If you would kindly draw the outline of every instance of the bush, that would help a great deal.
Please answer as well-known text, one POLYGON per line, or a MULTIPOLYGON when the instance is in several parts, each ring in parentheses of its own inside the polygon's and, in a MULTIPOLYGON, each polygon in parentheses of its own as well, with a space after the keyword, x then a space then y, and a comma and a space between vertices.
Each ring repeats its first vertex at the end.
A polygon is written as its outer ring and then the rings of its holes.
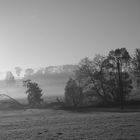
POLYGON ((32 80, 27 80, 23 81, 23 86, 26 87, 27 87, 26 95, 27 94, 28 94, 27 98, 29 103, 29 105, 34 106, 40 106, 43 101, 43 99, 41 98, 43 94, 42 95, 42 90, 38 85, 37 83, 33 82, 30 81, 32 80))
POLYGON ((82 88, 79 86, 78 85, 74 79, 70 78, 67 83, 65 89, 65 94, 64 103, 66 106, 77 107, 82 105, 84 97, 83 94, 82 88))

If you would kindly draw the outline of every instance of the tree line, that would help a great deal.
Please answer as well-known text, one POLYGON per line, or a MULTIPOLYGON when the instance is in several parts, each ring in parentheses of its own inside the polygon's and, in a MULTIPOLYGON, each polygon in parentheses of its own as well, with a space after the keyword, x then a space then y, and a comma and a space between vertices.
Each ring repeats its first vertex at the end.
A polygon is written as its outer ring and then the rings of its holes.
MULTIPOLYGON (((78 107, 92 105, 96 103, 101 103, 104 105, 108 104, 110 105, 115 104, 113 105, 118 105, 123 109, 125 105, 125 103, 129 100, 131 96, 138 95, 140 94, 139 88, 140 86, 140 49, 136 49, 134 54, 130 55, 126 48, 122 48, 118 49, 112 50, 108 53, 107 57, 99 54, 97 55, 92 59, 91 59, 87 57, 82 59, 77 66, 76 70, 74 70, 74 76, 70 78, 69 79, 66 84, 65 88, 64 97, 63 99, 57 98, 58 103, 59 103, 63 106, 68 107, 72 107, 76 108, 78 107)), ((27 88, 27 98, 29 102, 29 104, 33 106, 37 105, 41 105, 43 101, 42 96, 42 90, 38 85, 37 83, 33 82, 30 81, 32 80, 27 80, 23 81, 23 86, 27 88)), ((7 80, 8 82, 14 80, 14 78, 10 72, 8 73, 7 74, 7 80)), ((18 72, 17 70, 17 74, 21 73, 19 72, 22 70, 18 69, 16 69, 20 71, 18 72)))
POLYGON ((75 75, 72 79, 71 77, 66 84, 64 96, 63 100, 58 99, 58 103, 59 102, 65 106, 77 107, 86 105, 90 105, 95 103, 95 101, 98 101, 104 104, 114 104, 118 105, 123 109, 126 102, 131 96, 135 94, 139 94, 140 78, 140 49, 136 49, 134 54, 131 57, 130 55, 126 48, 121 48, 119 49, 111 50, 108 54, 107 56, 97 55, 92 59, 90 59, 87 57, 82 59, 79 63, 76 72, 75 70, 75 75), (134 94, 134 90, 135 88, 135 92, 134 94))

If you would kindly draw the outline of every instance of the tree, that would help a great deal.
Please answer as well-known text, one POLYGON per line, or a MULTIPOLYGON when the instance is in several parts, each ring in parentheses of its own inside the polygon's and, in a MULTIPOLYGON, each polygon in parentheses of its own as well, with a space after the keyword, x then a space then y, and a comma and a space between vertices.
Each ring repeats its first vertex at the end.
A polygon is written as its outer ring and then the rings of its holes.
POLYGON ((77 107, 81 105, 83 100, 83 95, 82 88, 79 86, 78 85, 74 79, 70 78, 67 83, 65 89, 65 100, 64 101, 67 106, 77 107))
POLYGON ((29 68, 25 70, 25 76, 29 76, 33 74, 34 72, 35 71, 31 68, 29 68))
POLYGON ((132 60, 132 70, 136 80, 137 84, 138 87, 140 84, 140 49, 136 49, 135 52, 134 56, 132 60))
POLYGON ((26 95, 27 94, 29 95, 27 96, 29 104, 32 106, 40 105, 43 100, 42 98, 41 98, 43 94, 42 95, 42 90, 38 85, 38 84, 34 82, 30 82, 32 81, 28 79, 28 80, 23 81, 23 86, 26 87, 27 87, 26 95))
POLYGON ((96 55, 94 59, 92 60, 91 60, 88 58, 87 57, 81 60, 75 74, 76 78, 79 82, 83 88, 84 92, 88 97, 90 92, 90 96, 96 96, 102 100, 103 101, 107 102, 109 101, 107 97, 108 93, 106 92, 105 85, 105 79, 104 77, 105 73, 104 75, 103 62, 105 61, 105 57, 100 55, 96 55))
POLYGON ((110 51, 108 57, 108 65, 109 63, 113 71, 113 73, 117 74, 117 78, 118 80, 117 84, 119 92, 119 99, 121 106, 122 110, 124 107, 125 95, 126 91, 125 93, 125 89, 127 86, 131 88, 133 87, 131 85, 129 86, 126 84, 130 84, 132 83, 130 79, 127 82, 126 79, 124 79, 127 78, 128 80, 129 76, 127 72, 128 70, 128 65, 130 61, 131 58, 128 52, 125 48, 120 48, 122 49, 118 49, 110 51), (122 77, 126 77, 124 78, 122 77))
POLYGON ((15 83, 15 78, 11 71, 8 71, 6 74, 5 80, 8 85, 11 85, 15 83))
POLYGON ((76 78, 79 82, 83 89, 83 91, 86 95, 85 96, 90 93, 91 97, 94 96, 98 97, 101 101, 107 103, 114 102, 118 104, 118 102, 121 103, 121 108, 123 108, 124 102, 127 96, 128 96, 132 89, 132 82, 128 73, 128 69, 130 58, 129 54, 125 48, 121 48, 123 49, 117 49, 114 51, 110 51, 108 56, 106 57, 100 55, 96 55, 93 60, 88 59, 90 58, 85 58, 81 60, 75 74, 76 78))
POLYGON ((15 67, 15 70, 18 77, 20 76, 22 69, 19 67, 15 67))

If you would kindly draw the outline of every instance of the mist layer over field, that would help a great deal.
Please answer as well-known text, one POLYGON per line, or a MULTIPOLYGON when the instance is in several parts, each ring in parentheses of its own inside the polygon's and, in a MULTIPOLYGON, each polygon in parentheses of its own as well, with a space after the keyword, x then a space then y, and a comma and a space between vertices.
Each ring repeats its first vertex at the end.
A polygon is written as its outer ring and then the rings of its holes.
POLYGON ((52 74, 45 76, 46 75, 38 76, 29 76, 31 77, 16 80, 15 83, 11 85, 7 85, 5 81, 4 80, 0 81, 0 94, 6 94, 16 99, 26 98, 27 96, 25 92, 26 92, 26 88, 24 87, 23 86, 23 80, 28 79, 28 78, 32 80, 33 82, 37 82, 43 91, 43 96, 59 96, 64 94, 64 90, 67 80, 68 82, 69 77, 73 76, 70 74, 62 73, 64 74, 52 74))

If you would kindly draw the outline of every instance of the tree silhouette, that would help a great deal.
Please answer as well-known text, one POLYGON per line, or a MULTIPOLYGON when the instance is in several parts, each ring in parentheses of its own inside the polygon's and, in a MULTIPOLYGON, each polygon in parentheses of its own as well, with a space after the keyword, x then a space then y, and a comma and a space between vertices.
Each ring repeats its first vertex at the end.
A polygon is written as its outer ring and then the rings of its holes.
POLYGON ((27 87, 26 95, 27 94, 29 95, 27 96, 29 104, 32 106, 40 105, 43 100, 42 98, 41 98, 43 94, 42 95, 42 90, 38 85, 38 84, 34 82, 30 82, 32 81, 28 79, 28 80, 23 81, 23 86, 26 87, 27 87))
POLYGON ((120 48, 122 49, 117 49, 109 52, 109 55, 106 57, 100 55, 96 55, 93 60, 91 60, 87 57, 81 60, 75 73, 76 80, 80 83, 81 87, 83 88, 84 94, 88 95, 93 96, 97 96, 102 102, 107 103, 113 102, 121 104, 121 108, 123 108, 126 97, 128 96, 132 89, 132 82, 128 73, 128 67, 130 62, 130 58, 129 54, 125 48, 120 48))
POLYGON ((22 69, 19 67, 15 67, 15 69, 17 76, 20 76, 22 69))
POLYGON ((82 88, 79 86, 78 85, 74 79, 70 78, 67 83, 65 89, 65 101, 64 101, 66 105, 70 106, 77 107, 82 104, 83 99, 83 95, 82 88))
POLYGON ((119 95, 120 97, 121 109, 125 108, 124 107, 124 103, 125 99, 124 91, 123 76, 125 74, 123 74, 126 69, 127 72, 127 67, 129 63, 131 58, 128 52, 125 48, 120 48, 122 49, 118 49, 110 51, 108 57, 108 61, 114 70, 117 71, 118 79, 119 95))
POLYGON ((140 49, 136 49, 135 52, 134 56, 132 60, 133 69, 132 70, 136 80, 137 84, 138 87, 140 84, 140 49))
POLYGON ((100 55, 96 55, 94 59, 92 60, 91 60, 88 58, 87 57, 81 60, 75 74, 76 78, 79 82, 83 88, 83 89, 85 92, 85 94, 90 93, 90 96, 96 96, 101 99, 101 100, 106 102, 110 100, 107 99, 107 95, 108 93, 106 91, 105 84, 106 80, 105 82, 105 76, 103 67, 103 63, 105 59, 105 57, 100 55))
POLYGON ((34 72, 35 71, 31 68, 29 68, 25 70, 25 76, 29 76, 33 74, 34 72))
POLYGON ((7 85, 11 85, 15 83, 15 78, 11 71, 8 71, 6 74, 5 80, 7 84, 7 85))

